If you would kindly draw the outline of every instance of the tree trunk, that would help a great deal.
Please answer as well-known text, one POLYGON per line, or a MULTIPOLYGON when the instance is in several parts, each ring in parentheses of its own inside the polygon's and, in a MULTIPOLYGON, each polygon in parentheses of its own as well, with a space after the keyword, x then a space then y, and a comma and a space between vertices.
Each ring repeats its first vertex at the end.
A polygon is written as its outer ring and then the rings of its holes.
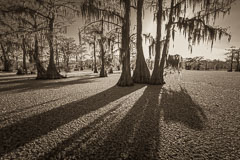
POLYGON ((96 60, 96 50, 95 37, 94 38, 94 44, 93 42, 94 48, 94 73, 98 73, 97 69, 96 60))
POLYGON ((160 64, 160 82, 161 84, 165 84, 164 77, 164 68, 166 60, 168 53, 169 48, 169 44, 171 36, 172 19, 173 11, 174 4, 174 0, 171 0, 171 9, 169 15, 169 21, 166 27, 167 33, 166 38, 163 49, 162 56, 160 64))
POLYGON ((81 58, 80 63, 80 70, 83 70, 83 53, 81 51, 81 55, 80 60, 81 58))
MULTIPOLYGON (((34 49, 33 58, 36 64, 37 71, 37 75, 36 79, 45 79, 46 77, 46 71, 41 62, 39 58, 39 47, 37 33, 38 32, 35 32, 34 39, 34 49)), ((35 31, 37 31, 37 25, 36 16, 34 19, 34 27, 35 31)), ((42 44, 43 40, 42 39, 42 31, 40 36, 41 38, 41 54, 43 53, 43 49, 42 44)))
POLYGON ((69 55, 67 53, 66 66, 66 71, 69 72, 70 71, 69 64, 69 55))
POLYGON ((69 72, 70 70, 69 64, 70 56, 70 46, 69 45, 71 44, 67 43, 67 50, 66 57, 67 55, 66 62, 66 72, 69 72))
POLYGON ((158 7, 157 18, 157 28, 156 43, 155 47, 156 47, 155 51, 156 51, 155 55, 155 59, 153 72, 150 80, 150 83, 156 85, 163 84, 160 79, 160 69, 159 64, 160 60, 161 46, 161 35, 162 19, 162 14, 163 10, 162 7, 163 3, 162 1, 164 0, 158 0, 158 5, 159 9, 158 7))
POLYGON ((16 68, 18 71, 18 56, 16 56, 16 61, 15 59, 16 63, 16 68))
POLYGON ((56 40, 56 66, 59 72, 60 72, 60 69, 59 66, 60 68, 59 63, 59 57, 58 44, 56 40))
POLYGON ((54 18, 52 15, 52 17, 49 21, 49 32, 47 38, 49 44, 50 52, 50 56, 48 68, 47 67, 46 79, 56 79, 63 78, 63 76, 59 74, 59 72, 57 70, 54 59, 54 55, 53 40, 53 32, 54 22, 54 18))
POLYGON ((136 67, 133 74, 133 81, 136 83, 149 83, 150 77, 150 72, 146 63, 143 52, 142 43, 142 13, 144 0, 138 0, 137 5, 137 52, 136 67))
POLYGON ((113 69, 114 63, 113 64, 114 60, 113 49, 114 44, 112 41, 110 47, 111 60, 109 72, 110 73, 112 74, 113 73, 113 69))
POLYGON ((239 61, 240 55, 239 51, 238 51, 236 59, 237 63, 236 70, 238 73, 240 70, 239 61))
POLYGON ((26 41, 25 37, 23 37, 22 42, 23 58, 23 74, 27 74, 27 70, 26 59, 26 53, 27 55, 26 46, 26 41))
POLYGON ((99 45, 100 43, 101 55, 101 59, 102 63, 101 66, 100 77, 107 77, 107 72, 105 70, 105 53, 103 44, 103 40, 101 38, 99 45))
POLYGON ((46 71, 42 65, 39 58, 39 49, 37 35, 36 33, 34 38, 35 40, 35 44, 34 53, 33 57, 36 64, 37 71, 37 75, 36 79, 45 79, 46 77, 46 71))
POLYGON ((3 71, 8 72, 10 71, 10 66, 11 66, 9 58, 8 53, 5 49, 2 43, 1 42, 1 47, 3 55, 3 60, 2 58, 4 66, 4 67, 3 71))
POLYGON ((232 50, 231 62, 230 67, 229 73, 230 72, 232 72, 233 64, 233 60, 234 54, 232 50))
POLYGON ((131 77, 130 60, 130 50, 129 46, 130 40, 129 34, 130 30, 130 0, 124 0, 124 7, 125 13, 123 21, 122 30, 122 44, 121 48, 122 66, 122 71, 121 76, 117 84, 119 86, 131 86, 133 85, 133 81, 131 77))

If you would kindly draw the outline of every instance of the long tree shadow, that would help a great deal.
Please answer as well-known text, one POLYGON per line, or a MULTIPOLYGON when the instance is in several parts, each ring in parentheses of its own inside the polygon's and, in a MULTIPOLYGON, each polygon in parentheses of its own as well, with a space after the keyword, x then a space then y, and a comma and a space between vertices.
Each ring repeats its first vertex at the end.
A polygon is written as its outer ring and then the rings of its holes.
MULTIPOLYGON (((96 134, 98 134, 98 131, 102 129, 103 126, 104 128, 104 123, 109 116, 111 116, 111 120, 115 118, 117 116, 112 116, 112 112, 116 111, 120 106, 120 104, 117 105, 113 107, 105 113, 86 126, 82 128, 78 131, 72 135, 67 139, 58 144, 57 147, 53 148, 52 150, 40 157, 37 159, 57 159, 57 156, 63 152, 65 154, 60 157, 65 158, 68 156, 72 156, 73 155, 73 151, 78 149, 82 149, 84 145, 84 143, 86 143, 96 134), (68 148, 72 148, 71 149, 67 151, 68 148)), ((91 149, 95 148, 97 146, 91 146, 91 149)), ((82 156, 81 160, 82 159, 87 158, 82 156)))
POLYGON ((45 135, 49 132, 54 130, 61 126, 70 122, 86 114, 99 109, 112 102, 139 89, 143 87, 143 85, 136 85, 129 88, 123 88, 115 86, 88 98, 70 103, 53 109, 43 113, 38 114, 28 118, 23 119, 18 122, 0 129, 0 156, 10 152, 41 136, 45 135))
POLYGON ((1 85, 8 85, 10 84, 10 86, 5 87, 0 89, 0 92, 12 91, 19 92, 23 92, 33 90, 42 89, 57 88, 62 87, 68 85, 72 85, 77 84, 94 82, 94 79, 99 78, 98 76, 93 76, 85 75, 83 76, 66 79, 57 80, 57 83, 56 81, 48 80, 49 81, 43 80, 37 80, 30 78, 25 78, 17 80, 4 82, 1 82, 1 85), (12 84, 21 84, 12 86, 11 85, 12 84))
POLYGON ((137 101, 136 106, 144 104, 146 107, 144 111, 144 114, 140 123, 137 132, 134 134, 136 135, 133 142, 132 146, 133 146, 132 152, 129 157, 131 159, 158 159, 158 149, 160 146, 161 129, 160 127, 161 111, 162 109, 160 105, 161 98, 162 86, 148 86, 148 87, 145 91, 142 97, 137 101))
POLYGON ((27 107, 19 108, 9 112, 3 113, 0 114, 1 118, 0 116, 0 123, 4 121, 8 120, 9 116, 12 114, 18 114, 18 113, 26 111, 26 110, 41 106, 45 106, 43 105, 58 101, 59 100, 63 98, 58 98, 56 99, 55 99, 41 103, 34 105, 29 106, 27 107))
POLYGON ((181 87, 179 91, 171 90, 167 90, 165 89, 162 96, 161 105, 163 109, 164 115, 164 119, 167 123, 171 121, 181 123, 192 129, 198 130, 202 130, 204 128, 207 118, 202 109, 198 104, 193 101, 191 97, 188 93, 186 89, 185 89, 181 87))
POLYGON ((97 120, 90 124, 85 128, 82 129, 60 144, 50 152, 45 155, 43 159, 54 158, 61 153, 64 158, 68 158, 68 156, 74 155, 78 159, 118 159, 116 158, 125 159, 154 159, 157 155, 157 149, 159 144, 160 128, 159 130, 160 111, 161 109, 159 105, 159 94, 161 90, 162 86, 147 86, 143 94, 137 101, 130 109, 125 116, 120 122, 111 123, 116 120, 118 115, 121 115, 123 111, 119 110, 117 114, 108 118, 106 116, 111 115, 111 111, 97 120), (95 139, 95 142, 88 143, 83 149, 83 143, 85 143, 91 139, 91 136, 94 137, 93 133, 96 133, 102 127, 106 127, 104 133, 108 135, 100 135, 100 138, 95 139), (84 137, 85 133, 91 133, 88 138, 83 141, 79 141, 80 137, 84 137), (71 145, 76 142, 78 144, 71 145))

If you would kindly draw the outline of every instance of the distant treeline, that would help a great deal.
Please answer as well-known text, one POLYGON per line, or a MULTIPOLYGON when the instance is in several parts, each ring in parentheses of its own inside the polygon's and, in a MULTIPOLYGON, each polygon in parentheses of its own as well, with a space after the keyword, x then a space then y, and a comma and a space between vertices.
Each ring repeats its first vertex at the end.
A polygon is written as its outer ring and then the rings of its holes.
POLYGON ((202 58, 204 57, 196 57, 192 58, 187 58, 183 60, 184 65, 183 65, 186 70, 228 70, 228 71, 232 70, 239 71, 239 65, 237 61, 234 61, 232 62, 229 60, 228 59, 224 61, 213 59, 215 60, 207 60, 202 58))

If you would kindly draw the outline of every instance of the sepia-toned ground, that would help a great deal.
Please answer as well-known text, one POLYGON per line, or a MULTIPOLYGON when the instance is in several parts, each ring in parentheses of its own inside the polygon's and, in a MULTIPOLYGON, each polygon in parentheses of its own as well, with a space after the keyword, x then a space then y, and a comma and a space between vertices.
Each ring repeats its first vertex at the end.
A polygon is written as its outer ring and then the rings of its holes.
POLYGON ((115 87, 121 73, 110 74, 107 78, 98 78, 98 75, 87 72, 76 72, 69 74, 69 78, 57 80, 34 80, 34 75, 22 76, 17 76, 13 74, 0 73, 0 159, 99 159, 199 159, 240 159, 240 73, 221 71, 183 71, 182 74, 172 74, 166 77, 166 85, 160 86, 136 84, 132 87, 115 87))

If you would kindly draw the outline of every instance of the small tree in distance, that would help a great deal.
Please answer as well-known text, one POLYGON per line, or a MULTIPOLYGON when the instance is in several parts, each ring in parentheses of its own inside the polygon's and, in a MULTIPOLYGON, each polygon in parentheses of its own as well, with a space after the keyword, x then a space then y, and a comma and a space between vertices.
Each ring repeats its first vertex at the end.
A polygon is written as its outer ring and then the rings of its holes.
POLYGON ((228 72, 232 72, 233 70, 233 66, 234 60, 235 58, 237 63, 235 71, 239 71, 238 72, 240 71, 239 61, 239 57, 240 49, 235 47, 236 46, 233 46, 225 50, 228 52, 224 54, 227 56, 227 60, 230 60, 230 69, 229 67, 228 72))

